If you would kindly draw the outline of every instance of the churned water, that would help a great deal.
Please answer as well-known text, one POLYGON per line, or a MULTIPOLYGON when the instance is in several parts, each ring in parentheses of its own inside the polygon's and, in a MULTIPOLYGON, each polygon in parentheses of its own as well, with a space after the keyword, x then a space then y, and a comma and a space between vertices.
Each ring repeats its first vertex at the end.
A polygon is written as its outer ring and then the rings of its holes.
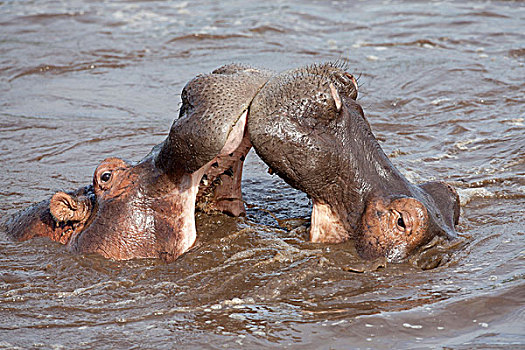
POLYGON ((351 241, 337 246, 307 243, 304 223, 312 209, 307 197, 271 174, 253 152, 248 157, 244 177, 244 195, 249 207, 246 219, 197 215, 199 238, 195 248, 171 264, 153 260, 114 262, 94 256, 70 255, 61 245, 42 239, 14 244, 0 232, 0 348, 130 349, 269 348, 323 349, 381 348, 525 348, 525 31, 525 7, 522 1, 301 1, 89 1, 41 0, 37 1, 0 1, 0 217, 6 216, 61 189, 70 190, 91 182, 92 173, 100 161, 111 155, 137 161, 165 137, 178 111, 181 89, 189 79, 232 61, 278 70, 329 60, 347 60, 350 72, 360 77, 360 101, 379 141, 396 166, 413 182, 442 179, 454 184, 461 195, 460 247, 444 253, 446 258, 437 269, 424 270, 412 264, 395 264, 360 274, 351 241))

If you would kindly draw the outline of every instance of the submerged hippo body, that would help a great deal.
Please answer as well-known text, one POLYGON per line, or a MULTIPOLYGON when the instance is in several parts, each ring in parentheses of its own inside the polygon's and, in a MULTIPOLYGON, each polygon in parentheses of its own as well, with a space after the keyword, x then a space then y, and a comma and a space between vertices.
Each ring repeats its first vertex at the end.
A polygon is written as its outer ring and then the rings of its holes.
POLYGON ((459 216, 458 197, 453 188, 444 183, 434 182, 418 185, 411 184, 393 165, 382 150, 374 136, 360 106, 356 103, 357 85, 353 77, 334 64, 323 64, 290 71, 274 76, 255 97, 250 108, 248 128, 253 146, 260 157, 280 176, 292 186, 306 193, 312 198, 313 204, 310 233, 310 240, 314 242, 338 243, 350 238, 355 238, 357 251, 364 258, 371 259, 384 256, 390 261, 401 261, 418 247, 423 245, 439 234, 452 239, 456 236, 454 228, 459 216))
POLYGON ((268 73, 239 65, 227 65, 209 74, 196 77, 185 86, 182 93, 182 105, 179 117, 173 124, 166 140, 156 147, 140 162, 133 164, 118 158, 108 158, 99 165, 95 171, 92 185, 72 192, 58 192, 50 200, 44 201, 16 214, 4 223, 4 229, 11 238, 18 240, 25 240, 37 236, 45 236, 67 245, 73 251, 83 253, 96 253, 111 259, 154 258, 175 259, 191 247, 196 239, 194 216, 196 200, 201 209, 208 211, 222 211, 236 216, 244 213, 240 185, 243 160, 252 146, 245 132, 248 105, 258 90, 269 78, 268 73))

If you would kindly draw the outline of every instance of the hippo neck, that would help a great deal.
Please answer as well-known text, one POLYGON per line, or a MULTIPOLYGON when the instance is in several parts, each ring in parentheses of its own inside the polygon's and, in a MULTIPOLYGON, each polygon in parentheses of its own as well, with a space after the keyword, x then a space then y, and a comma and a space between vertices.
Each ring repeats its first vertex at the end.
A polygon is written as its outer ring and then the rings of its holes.
POLYGON ((200 181, 206 169, 202 168, 193 173, 189 173, 180 169, 171 169, 167 171, 161 167, 159 170, 157 161, 158 157, 157 153, 160 149, 160 145, 155 147, 149 155, 142 160, 139 164, 145 167, 146 171, 153 174, 151 182, 147 184, 147 188, 148 196, 152 198, 158 198, 157 204, 154 204, 154 210, 158 213, 166 213, 167 215, 162 214, 163 217, 161 221, 167 225, 166 229, 161 231, 157 240, 162 240, 164 249, 162 253, 162 258, 169 261, 173 260, 186 251, 193 245, 196 239, 195 214, 195 204, 200 181))

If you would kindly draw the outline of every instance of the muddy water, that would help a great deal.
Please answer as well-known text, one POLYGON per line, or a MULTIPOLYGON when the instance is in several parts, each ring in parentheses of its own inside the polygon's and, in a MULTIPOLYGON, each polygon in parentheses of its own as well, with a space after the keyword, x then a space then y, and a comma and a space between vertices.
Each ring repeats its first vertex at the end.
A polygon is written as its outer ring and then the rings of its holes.
POLYGON ((427 271, 410 264, 389 265, 372 272, 358 273, 360 267, 350 242, 339 245, 307 244, 303 221, 310 216, 311 205, 306 197, 269 174, 254 153, 248 157, 244 178, 244 196, 250 208, 246 219, 233 219, 225 216, 197 217, 199 237, 196 247, 171 265, 152 260, 113 262, 94 256, 72 255, 58 244, 43 240, 13 244, 0 232, 0 348, 299 348, 303 349, 388 348, 525 348, 525 319, 525 212, 525 7, 521 2, 412 2, 276 1, 169 2, 149 1, 42 1, 0 1, 0 215, 4 217, 61 189, 73 189, 90 182, 94 167, 108 155, 138 160, 164 138, 178 110, 181 87, 194 76, 230 62, 242 62, 278 70, 331 59, 347 59, 351 71, 360 77, 360 101, 384 150, 405 175, 415 182, 442 178, 458 187, 463 204, 459 229, 463 242, 459 249, 446 251, 442 265, 427 271))

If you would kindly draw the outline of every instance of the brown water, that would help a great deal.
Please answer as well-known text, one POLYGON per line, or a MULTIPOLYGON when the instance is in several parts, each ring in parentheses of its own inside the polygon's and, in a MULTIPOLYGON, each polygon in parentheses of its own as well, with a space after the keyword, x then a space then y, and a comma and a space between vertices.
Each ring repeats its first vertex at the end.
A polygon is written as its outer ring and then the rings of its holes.
POLYGON ((233 61, 278 70, 334 59, 347 59, 352 73, 360 76, 360 99, 375 133, 396 166, 412 181, 443 179, 457 186, 463 203, 459 229, 465 245, 446 256, 450 261, 435 269, 423 270, 408 264, 389 265, 374 272, 358 273, 346 269, 359 263, 352 251, 352 244, 328 245, 307 243, 304 226, 289 231, 311 215, 307 197, 266 172, 266 166, 251 152, 244 175, 244 195, 250 206, 246 219, 198 216, 198 245, 171 265, 152 260, 120 262, 70 254, 60 245, 43 239, 14 244, 0 233, 0 348, 161 348, 294 348, 299 349, 396 348, 525 348, 525 31, 525 3, 502 1, 443 2, 335 1, 224 1, 220 2, 100 1, 40 0, 36 1, 0 1, 0 216, 4 217, 61 189, 73 189, 90 182, 93 170, 108 155, 138 160, 164 138, 178 111, 182 86, 192 77, 233 61))

